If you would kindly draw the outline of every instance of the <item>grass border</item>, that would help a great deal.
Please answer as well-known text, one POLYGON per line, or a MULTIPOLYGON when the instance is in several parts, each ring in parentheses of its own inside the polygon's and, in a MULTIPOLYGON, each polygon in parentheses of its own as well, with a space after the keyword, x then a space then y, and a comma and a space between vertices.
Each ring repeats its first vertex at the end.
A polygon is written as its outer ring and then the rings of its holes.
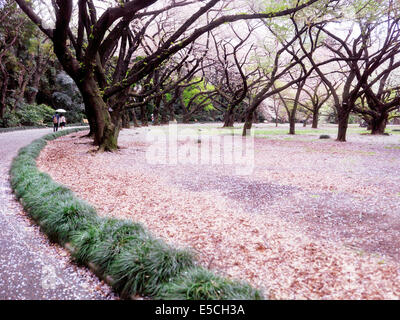
POLYGON ((200 266, 191 250, 176 249, 151 235, 142 225, 125 220, 99 217, 92 206, 75 196, 73 192, 66 187, 53 181, 49 175, 41 172, 37 169, 36 160, 42 150, 49 141, 65 135, 80 131, 87 128, 75 128, 45 135, 20 150, 18 154, 13 160, 10 171, 12 189, 28 214, 36 221, 51 240, 60 244, 69 250, 75 262, 88 267, 104 280, 123 298, 133 299, 139 295, 157 299, 186 300, 258 300, 263 299, 262 293, 245 282, 232 280, 218 275, 200 266))

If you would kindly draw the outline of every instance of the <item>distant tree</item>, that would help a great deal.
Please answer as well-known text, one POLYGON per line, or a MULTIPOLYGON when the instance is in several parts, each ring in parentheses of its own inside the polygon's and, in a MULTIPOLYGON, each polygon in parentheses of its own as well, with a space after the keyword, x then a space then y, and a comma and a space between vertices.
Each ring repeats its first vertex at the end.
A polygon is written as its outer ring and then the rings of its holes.
MULTIPOLYGON (((320 77, 309 77, 301 89, 303 94, 303 98, 297 101, 298 105, 304 110, 302 111, 306 114, 306 118, 305 125, 307 120, 311 117, 312 119, 312 128, 318 128, 319 116, 321 108, 328 102, 331 97, 331 93, 329 89, 320 77)), ((335 89, 340 85, 334 85, 335 89)), ((291 101, 293 99, 287 98, 291 101)))
POLYGON ((49 62, 52 58, 51 50, 51 46, 45 37, 18 7, 14 1, 7 0, 2 2, 0 9, 0 119, 3 119, 6 112, 13 113, 27 105, 34 104, 36 99, 36 95, 39 90, 40 82, 41 78, 48 68, 49 62))
POLYGON ((212 33, 215 53, 208 56, 208 60, 212 60, 212 67, 202 68, 204 76, 214 86, 217 96, 212 98, 215 103, 224 114, 223 121, 223 127, 233 127, 235 119, 235 115, 238 111, 239 106, 244 102, 245 98, 249 95, 251 88, 262 80, 259 68, 250 62, 251 58, 256 55, 254 44, 249 45, 247 42, 257 27, 247 23, 247 32, 239 32, 235 30, 234 26, 230 26, 233 38, 225 37, 222 39, 217 39, 216 35, 212 33))
MULTIPOLYGON (((2 1, 0 9, 0 89, 0 119, 3 119, 7 106, 7 104, 11 104, 10 97, 11 96, 10 92, 13 91, 17 93, 12 96, 17 96, 21 90, 19 90, 22 85, 24 73, 19 69, 24 64, 20 64, 16 56, 16 50, 22 39, 25 27, 27 21, 19 14, 15 4, 13 1, 2 1)), ((16 99, 14 99, 13 107, 14 109, 16 99)))
MULTIPOLYGON (((400 62, 396 58, 400 52, 399 37, 399 5, 398 1, 386 0, 378 2, 369 0, 361 0, 351 3, 341 2, 342 8, 337 13, 353 11, 353 16, 343 18, 343 14, 339 14, 332 18, 331 22, 314 23, 309 25, 309 43, 315 44, 322 43, 326 57, 325 64, 330 64, 330 70, 322 68, 320 62, 322 56, 321 51, 315 51, 311 54, 307 54, 309 60, 318 74, 327 86, 332 96, 338 119, 338 141, 346 141, 346 134, 350 115, 353 110, 366 114, 373 119, 375 128, 374 132, 381 132, 387 120, 388 114, 400 101, 396 98, 385 102, 385 85, 388 75, 400 66, 400 62), (332 29, 332 21, 339 22, 347 22, 347 30, 341 30, 342 35, 338 35, 332 29), (335 73, 345 77, 345 82, 340 87, 335 87, 335 73), (366 103, 361 109, 359 103, 364 95, 366 103)), ((302 46, 303 51, 305 54, 308 48, 302 46)))
MULTIPOLYGON (((277 90, 277 93, 280 98, 285 109, 286 110, 289 122, 289 134, 295 135, 295 126, 297 118, 296 117, 298 108, 301 103, 301 94, 307 78, 304 77, 304 70, 301 70, 299 75, 292 75, 292 72, 288 72, 292 80, 300 78, 302 80, 293 84, 295 94, 293 98, 290 96, 285 96, 283 92, 277 90)), ((288 92, 288 89, 284 91, 288 92)))

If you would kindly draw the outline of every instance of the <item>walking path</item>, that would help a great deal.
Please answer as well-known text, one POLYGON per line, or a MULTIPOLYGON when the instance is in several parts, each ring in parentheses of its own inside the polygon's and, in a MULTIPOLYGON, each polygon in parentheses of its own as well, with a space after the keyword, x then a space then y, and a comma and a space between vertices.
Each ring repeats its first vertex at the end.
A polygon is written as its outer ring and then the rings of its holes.
POLYGON ((34 129, 0 134, 0 300, 29 300, 52 299, 66 300, 79 299, 89 300, 98 299, 112 299, 116 298, 109 287, 102 282, 88 270, 77 266, 70 262, 69 254, 64 248, 50 243, 46 237, 26 214, 12 193, 9 183, 9 176, 8 172, 12 161, 20 148, 27 145, 34 140, 52 131, 51 129, 34 129))

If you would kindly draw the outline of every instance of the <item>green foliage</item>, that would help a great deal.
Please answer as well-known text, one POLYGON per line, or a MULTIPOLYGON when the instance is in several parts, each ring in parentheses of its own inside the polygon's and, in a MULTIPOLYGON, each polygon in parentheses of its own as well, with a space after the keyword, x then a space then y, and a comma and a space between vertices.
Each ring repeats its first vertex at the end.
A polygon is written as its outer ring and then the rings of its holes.
MULTIPOLYGON (((206 84, 204 80, 200 82, 192 85, 186 88, 183 92, 183 101, 186 107, 188 107, 190 102, 193 98, 195 98, 194 103, 193 101, 192 105, 198 105, 204 103, 205 103, 204 108, 205 111, 209 111, 215 109, 210 99, 206 99, 204 102, 204 95, 195 96, 202 92, 212 91, 214 90, 214 86, 209 83, 206 84)), ((199 79, 194 79, 196 83, 199 79)), ((168 100, 168 95, 167 97, 167 102, 168 100)))
POLYGON ((74 256, 79 263, 87 263, 91 261, 96 264, 103 273, 108 269, 109 265, 128 241, 134 237, 140 236, 144 231, 142 227, 131 223, 114 219, 101 219, 95 226, 79 231, 72 236, 72 243, 76 249, 74 256))
POLYGON ((400 118, 400 114, 399 110, 395 110, 395 111, 390 112, 388 118, 389 121, 396 118, 400 118))
POLYGON ((0 119, 0 127, 7 128, 13 127, 17 127, 20 123, 20 119, 19 118, 16 114, 15 112, 6 111, 4 115, 3 119, 0 119))
POLYGON ((251 300, 259 300, 263 298, 260 292, 252 288, 250 285, 243 283, 231 281, 215 275, 204 268, 196 267, 182 273, 175 279, 165 286, 159 294, 158 298, 169 300, 251 300))
POLYGON ((24 103, 17 109, 16 113, 19 119, 20 124, 24 126, 35 126, 44 125, 47 123, 51 123, 53 114, 54 114, 55 110, 48 106, 44 104, 37 105, 35 104, 30 105, 24 103))
POLYGON ((360 122, 361 121, 361 117, 359 115, 355 114, 351 113, 353 114, 350 114, 348 122, 350 124, 356 124, 360 122))
POLYGON ((114 287, 125 296, 137 293, 154 296, 161 290, 163 286, 171 280, 171 278, 177 275, 185 269, 194 265, 192 254, 187 251, 179 250, 169 247, 161 241, 142 234, 141 235, 131 239, 127 242, 127 246, 115 257, 115 261, 110 265, 108 272, 115 280, 114 287))
POLYGON ((378 20, 379 18, 386 9, 383 4, 373 0, 354 0, 349 7, 353 10, 353 14, 352 18, 357 20, 362 23, 371 22, 378 20))
POLYGON ((19 105, 16 111, 7 111, 5 114, 3 119, 0 119, 0 126, 5 128, 21 126, 44 126, 47 124, 51 123, 52 117, 55 111, 55 110, 48 106, 44 104, 36 105, 38 104, 29 104, 23 103, 19 105))
MULTIPOLYGON (((44 57, 51 56, 51 46, 45 41, 43 36, 33 22, 20 10, 15 1, 8 0, 4 0, 0 8, 0 47, 2 71, 0 74, 0 83, 7 83, 5 100, 7 118, 1 120, 0 126, 5 127, 10 127, 19 125, 17 118, 24 121, 27 117, 29 123, 31 118, 33 123, 36 123, 42 119, 36 113, 28 115, 25 119, 24 114, 15 114, 13 110, 16 108, 20 109, 24 107, 19 104, 24 94, 29 93, 32 98, 32 91, 38 91, 38 88, 32 87, 33 83, 33 74, 38 72, 38 64, 43 63, 40 67, 40 70, 45 70, 45 63, 44 57)), ((38 86, 36 81, 34 86, 38 86)))
POLYGON ((289 8, 293 2, 294 1, 288 0, 284 0, 282 1, 260 1, 263 8, 262 9, 261 13, 272 13, 285 10, 289 8))

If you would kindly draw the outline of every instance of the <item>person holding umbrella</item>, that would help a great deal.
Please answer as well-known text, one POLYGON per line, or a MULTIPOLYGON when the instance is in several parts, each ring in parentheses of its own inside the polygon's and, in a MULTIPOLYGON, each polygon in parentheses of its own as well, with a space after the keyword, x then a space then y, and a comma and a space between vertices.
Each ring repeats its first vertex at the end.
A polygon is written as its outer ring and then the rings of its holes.
MULTIPOLYGON (((65 128, 66 123, 66 119, 64 115, 63 114, 60 116, 58 116, 58 120, 57 129, 54 131, 58 131, 58 125, 60 125, 60 128, 63 129, 65 128)), ((57 109, 56 112, 56 114, 60 113, 64 113, 67 111, 63 109, 57 109)), ((54 117, 53 119, 53 124, 54 122, 54 117)))
POLYGON ((53 116, 52 118, 53 124, 53 132, 57 132, 58 130, 59 123, 60 119, 60 117, 57 111, 53 116))
POLYGON ((61 130, 65 128, 66 123, 66 119, 64 115, 61 115, 60 120, 60 126, 61 130))

